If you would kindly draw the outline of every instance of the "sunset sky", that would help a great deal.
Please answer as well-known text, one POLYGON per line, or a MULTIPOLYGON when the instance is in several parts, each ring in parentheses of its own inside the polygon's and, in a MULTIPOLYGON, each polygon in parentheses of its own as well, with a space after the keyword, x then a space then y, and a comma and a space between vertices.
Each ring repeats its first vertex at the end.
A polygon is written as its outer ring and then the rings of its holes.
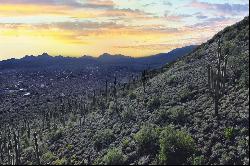
POLYGON ((145 56, 163 52, 167 52, 174 48, 194 44, 199 44, 204 42, 226 26, 231 25, 241 20, 249 14, 249 0, 0 0, 0 60, 12 58, 20 58, 26 55, 38 55, 46 52, 52 55, 78 56, 88 55, 97 56, 106 52, 113 54, 122 54, 132 56, 145 56))

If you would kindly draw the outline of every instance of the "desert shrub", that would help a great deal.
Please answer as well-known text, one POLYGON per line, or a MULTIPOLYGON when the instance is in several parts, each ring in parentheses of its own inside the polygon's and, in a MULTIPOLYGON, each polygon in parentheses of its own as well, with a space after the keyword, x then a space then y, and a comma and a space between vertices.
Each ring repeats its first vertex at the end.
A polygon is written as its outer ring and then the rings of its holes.
POLYGON ((204 159, 205 161, 204 156, 196 156, 198 157, 194 157, 192 163, 192 165, 204 165, 204 159))
POLYGON ((52 163, 54 164, 52 165, 66 165, 67 164, 67 160, 64 158, 60 159, 58 159, 52 163))
POLYGON ((160 137, 160 147, 159 160, 159 164, 177 164, 179 165, 187 163, 188 159, 194 154, 195 150, 195 143, 192 137, 186 133, 182 131, 177 131, 175 130, 171 127, 167 127, 161 132, 160 137))
POLYGON ((161 102, 159 98, 154 98, 153 100, 149 102, 148 107, 149 110, 154 110, 159 108, 161 104, 161 102))
POLYGON ((30 142, 27 136, 25 138, 24 136, 23 144, 24 148, 28 148, 30 146, 30 142))
POLYGON ((155 115, 155 123, 160 125, 165 123, 170 117, 170 114, 168 110, 162 110, 158 111, 155 115))
POLYGON ((109 114, 113 114, 114 113, 116 109, 115 102, 111 101, 109 104, 108 114, 109 112, 109 114))
POLYGON ((232 40, 236 37, 236 31, 232 29, 231 28, 230 33, 225 33, 225 36, 224 36, 227 41, 232 40))
POLYGON ((184 102, 191 98, 192 98, 192 92, 189 87, 186 87, 180 91, 179 96, 179 100, 182 102, 184 102))
POLYGON ((104 130, 98 131, 94 136, 94 145, 97 150, 99 150, 108 146, 115 138, 115 137, 112 130, 108 129, 106 129, 104 130))
POLYGON ((168 78, 167 83, 171 86, 176 86, 174 85, 178 84, 178 80, 177 76, 173 75, 172 75, 168 78))
POLYGON ((75 114, 71 113, 70 116, 70 121, 72 122, 76 122, 77 120, 77 116, 75 114))
MULTIPOLYGON (((72 164, 72 165, 77 165, 77 161, 78 161, 78 159, 75 153, 75 154, 71 157, 71 159, 70 159, 70 164, 72 164)), ((78 165, 79 165, 79 164, 78 165)))
POLYGON ((63 131, 60 129, 55 132, 50 133, 49 136, 50 139, 49 139, 52 143, 60 139, 60 137, 61 139, 63 135, 63 131))
POLYGON ((235 134, 235 132, 234 128, 230 127, 231 128, 225 128, 224 133, 225 138, 228 140, 232 140, 235 134))
POLYGON ((132 93, 130 93, 129 96, 130 100, 135 100, 136 98, 136 94, 132 93))
POLYGON ((181 106, 176 106, 174 107, 169 110, 170 115, 170 119, 171 118, 173 122, 180 124, 185 122, 186 120, 186 114, 184 108, 181 106))
POLYGON ((129 146, 130 142, 131 141, 127 138, 124 138, 122 141, 122 147, 125 148, 129 146))
POLYGON ((239 47, 235 47, 233 52, 232 55, 239 55, 237 56, 230 56, 228 60, 229 68, 230 66, 230 71, 234 72, 232 74, 232 76, 230 73, 230 79, 232 79, 238 81, 239 81, 240 84, 246 86, 244 87, 248 87, 249 83, 249 79, 248 81, 249 75, 249 54, 247 53, 238 53, 242 51, 237 49, 241 49, 239 47))
POLYGON ((129 121, 137 119, 136 118, 136 117, 132 109, 130 108, 125 109, 123 112, 122 110, 121 117, 122 117, 124 121, 129 121))
POLYGON ((158 136, 157 131, 154 126, 150 125, 146 125, 141 128, 141 130, 137 133, 136 133, 134 137, 138 148, 138 151, 143 154, 145 154, 152 153, 156 151, 158 147, 158 136))
POLYGON ((232 153, 222 152, 221 158, 218 160, 220 160, 220 164, 223 165, 242 165, 236 162, 237 161, 236 156, 232 153))
POLYGON ((49 163, 56 159, 55 155, 50 151, 48 151, 48 152, 42 155, 41 160, 43 164, 44 162, 45 166, 47 164, 51 164, 49 163))
POLYGON ((123 154, 121 149, 115 148, 108 150, 108 153, 103 157, 102 164, 107 165, 123 165, 125 161, 125 158, 123 154))
POLYGON ((22 158, 23 161, 27 161, 29 165, 30 164, 31 165, 36 164, 35 151, 33 147, 31 147, 33 146, 29 147, 25 149, 23 149, 22 158), (31 162, 33 163, 30 163, 31 162))
POLYGON ((66 147, 68 150, 72 150, 73 149, 73 145, 69 144, 67 144, 66 147))

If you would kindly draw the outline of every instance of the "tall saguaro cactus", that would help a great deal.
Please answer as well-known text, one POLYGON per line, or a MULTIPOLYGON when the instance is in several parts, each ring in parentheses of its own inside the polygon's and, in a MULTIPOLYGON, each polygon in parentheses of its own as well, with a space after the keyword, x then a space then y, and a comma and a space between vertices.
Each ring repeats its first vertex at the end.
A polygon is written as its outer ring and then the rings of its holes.
POLYGON ((142 78, 143 88, 144 94, 146 91, 146 86, 147 76, 147 72, 145 69, 142 73, 142 78))
POLYGON ((115 101, 115 107, 117 111, 117 79, 115 76, 114 85, 114 93, 113 91, 114 95, 113 93, 115 101))
POLYGON ((227 67, 227 61, 228 55, 222 55, 221 39, 219 39, 218 43, 217 58, 216 66, 215 70, 211 65, 208 65, 208 83, 209 91, 214 100, 215 108, 215 115, 218 116, 219 105, 219 101, 224 94, 225 92, 226 75, 227 67))
POLYGON ((13 132, 14 136, 14 146, 15 150, 14 148, 15 152, 15 159, 16 165, 20 165, 20 159, 19 144, 18 139, 19 139, 15 132, 16 131, 13 132))
POLYGON ((105 95, 106 105, 108 101, 108 81, 106 79, 105 84, 105 95))
POLYGON ((36 159, 37 165, 40 165, 40 159, 39 152, 38 143, 37 134, 35 131, 34 136, 34 143, 35 147, 36 159))

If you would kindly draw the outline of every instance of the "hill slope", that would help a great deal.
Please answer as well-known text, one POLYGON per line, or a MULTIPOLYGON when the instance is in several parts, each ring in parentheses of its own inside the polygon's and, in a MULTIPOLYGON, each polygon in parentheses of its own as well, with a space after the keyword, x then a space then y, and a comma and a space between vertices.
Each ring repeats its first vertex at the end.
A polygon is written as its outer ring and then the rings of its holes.
MULTIPOLYGON (((151 143, 157 143, 157 138, 154 138, 155 132, 148 127, 141 129, 146 124, 151 124, 161 127, 172 125, 174 129, 183 131, 190 134, 194 140, 197 150, 194 154, 195 158, 184 162, 193 164, 199 162, 206 164, 249 164, 249 158, 249 85, 248 81, 249 75, 249 18, 245 18, 242 22, 227 28, 218 34, 212 39, 198 48, 191 54, 172 64, 165 67, 162 73, 148 80, 145 94, 142 86, 134 85, 134 89, 127 92, 120 91, 119 94, 117 110, 115 107, 115 99, 110 98, 108 109, 98 106, 87 115, 83 127, 75 127, 73 131, 62 132, 66 137, 58 142, 71 142, 74 146, 74 151, 66 151, 71 156, 76 154, 81 161, 82 156, 91 163, 109 163, 108 157, 121 162, 120 156, 113 152, 111 148, 116 148, 121 149, 126 164, 144 164, 157 163, 160 149, 156 144, 155 151, 147 147, 147 139, 151 143), (223 50, 229 49, 229 60, 227 90, 225 96, 222 97, 218 120, 214 115, 213 101, 208 92, 207 87, 207 64, 214 64, 216 60, 217 40, 222 34, 223 50), (96 145, 100 140, 106 143, 99 149, 95 149, 96 145), (147 152, 142 154, 140 146, 144 146, 147 152)), ((175 164, 180 158, 181 152, 176 152, 172 157, 175 164)), ((59 151, 57 151, 57 155, 66 157, 59 151)))

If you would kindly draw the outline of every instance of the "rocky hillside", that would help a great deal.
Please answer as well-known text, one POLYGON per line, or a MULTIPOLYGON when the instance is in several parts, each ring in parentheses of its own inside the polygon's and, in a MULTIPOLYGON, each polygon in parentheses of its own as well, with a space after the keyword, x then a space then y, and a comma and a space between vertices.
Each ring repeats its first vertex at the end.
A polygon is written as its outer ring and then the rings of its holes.
MULTIPOLYGON (((242 21, 225 29, 203 44, 190 54, 168 65, 161 69, 148 72, 141 80, 120 86, 113 85, 107 94, 104 89, 100 95, 81 96, 71 100, 62 100, 61 103, 53 106, 48 102, 40 106, 47 106, 40 119, 37 115, 29 119, 37 118, 34 123, 30 119, 31 132, 39 132, 38 148, 40 153, 36 153, 32 140, 21 141, 24 145, 21 154, 21 162, 25 164, 35 164, 39 162, 43 164, 140 164, 144 165, 155 164, 249 164, 249 16, 242 21), (215 66, 217 60, 218 40, 222 40, 222 54, 228 56, 227 74, 225 92, 220 100, 218 116, 215 115, 214 102, 208 89, 208 65, 215 66), (43 130, 38 127, 46 124, 43 130)), ((8 163, 5 155, 3 162, 8 163)), ((25 131, 22 138, 27 138, 25 131)))

